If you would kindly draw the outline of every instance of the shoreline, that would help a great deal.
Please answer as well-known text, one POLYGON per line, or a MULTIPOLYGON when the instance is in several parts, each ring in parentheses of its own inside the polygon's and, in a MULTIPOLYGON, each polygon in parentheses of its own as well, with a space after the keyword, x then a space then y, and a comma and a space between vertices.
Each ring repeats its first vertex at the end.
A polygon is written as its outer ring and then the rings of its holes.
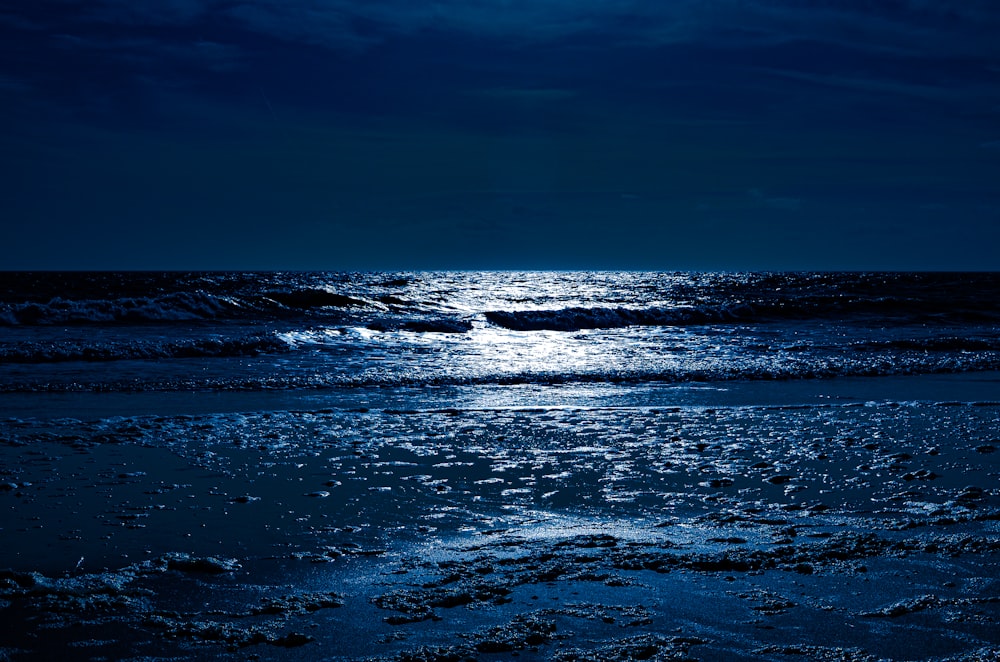
POLYGON ((488 409, 530 407, 544 408, 609 406, 634 407, 700 406, 705 407, 812 405, 875 401, 976 402, 1000 402, 1000 371, 965 372, 861 377, 808 378, 777 380, 618 384, 597 382, 587 383, 415 387, 336 387, 317 389, 244 391, 32 392, 0 392, 0 421, 16 418, 44 421, 67 418, 85 421, 116 416, 169 416, 323 410, 328 409, 412 409, 415 401, 424 409, 488 409))
POLYGON ((716 403, 667 404, 677 391, 622 392, 616 402, 612 388, 552 395, 549 405, 503 407, 518 395, 483 391, 460 407, 440 408, 434 397, 375 409, 322 407, 244 412, 0 420, 0 524, 9 543, 1 553, 0 614, 11 625, 0 641, 0 653, 13 660, 45 659, 58 654, 85 659, 438 659, 605 660, 628 659, 762 660, 992 659, 1000 650, 1000 437, 997 401, 959 396, 995 392, 995 374, 969 379, 947 377, 859 383, 764 384, 755 397, 770 404, 748 405, 741 393, 701 391, 716 403), (810 388, 837 386, 842 397, 818 399, 810 388), (775 395, 798 386, 807 406, 775 395), (912 396, 924 391, 945 394, 932 405, 912 396))

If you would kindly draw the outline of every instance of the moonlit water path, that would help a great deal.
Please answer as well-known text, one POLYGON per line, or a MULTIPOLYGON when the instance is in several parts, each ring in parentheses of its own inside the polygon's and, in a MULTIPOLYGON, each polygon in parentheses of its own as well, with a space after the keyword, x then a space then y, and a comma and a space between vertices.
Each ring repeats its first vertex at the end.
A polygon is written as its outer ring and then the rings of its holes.
POLYGON ((393 274, 92 274, 71 278, 57 274, 7 274, 0 304, 0 390, 7 392, 211 392, 492 385, 502 386, 609 383, 624 385, 910 375, 987 371, 1000 369, 1000 281, 991 274, 731 274, 553 272, 549 273, 447 272, 393 274))

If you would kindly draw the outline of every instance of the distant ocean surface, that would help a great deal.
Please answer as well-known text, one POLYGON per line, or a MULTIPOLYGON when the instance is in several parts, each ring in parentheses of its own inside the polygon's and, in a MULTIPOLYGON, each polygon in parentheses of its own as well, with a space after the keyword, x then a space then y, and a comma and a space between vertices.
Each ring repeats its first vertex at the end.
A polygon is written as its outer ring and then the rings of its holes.
POLYGON ((553 386, 615 385, 631 388, 727 383, 976 372, 1000 370, 1000 273, 713 273, 583 272, 229 273, 110 273, 9 272, 0 274, 0 392, 19 393, 336 392, 344 396, 370 389, 439 392, 443 388, 485 387, 528 388, 535 392, 553 386))

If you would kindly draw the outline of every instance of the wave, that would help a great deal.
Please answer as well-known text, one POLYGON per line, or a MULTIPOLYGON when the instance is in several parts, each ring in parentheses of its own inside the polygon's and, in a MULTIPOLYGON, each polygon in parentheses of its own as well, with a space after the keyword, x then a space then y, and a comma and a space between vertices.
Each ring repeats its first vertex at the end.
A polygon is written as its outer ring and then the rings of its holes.
POLYGON ((637 308, 625 307, 573 307, 543 310, 497 310, 484 312, 484 318, 493 325, 513 331, 572 331, 622 328, 632 326, 688 326, 722 324, 752 324, 810 320, 825 321, 853 321, 874 319, 931 324, 953 324, 986 323, 1000 319, 1000 312, 995 309, 981 310, 949 307, 943 304, 910 301, 886 297, 875 300, 843 300, 839 297, 807 297, 802 299, 793 299, 756 303, 743 302, 671 307, 658 306, 637 308))
POLYGON ((239 303, 230 299, 196 291, 172 293, 156 297, 75 300, 56 297, 44 303, 32 302, 9 304, 0 309, 0 321, 9 325, 40 325, 166 321, 188 321, 226 317, 236 315, 242 309, 239 303))
POLYGON ((412 274, 254 273, 118 273, 0 272, 0 326, 171 323, 226 320, 317 320, 361 326, 373 323, 396 329, 428 325, 462 331, 467 317, 481 314, 494 325, 513 330, 576 330, 620 327, 775 322, 791 320, 883 320, 910 323, 1000 323, 1000 274, 765 273, 761 274, 549 273, 456 272, 412 274), (422 320, 392 319, 415 315, 422 320))
POLYGON ((172 359, 226 357, 249 357, 288 352, 292 350, 292 346, 276 335, 252 335, 234 338, 204 338, 170 342, 161 342, 145 340, 119 341, 110 341, 92 344, 68 342, 22 343, 9 347, 0 347, 0 363, 35 364, 73 362, 105 362, 127 360, 172 359))
POLYGON ((245 296, 227 296, 198 291, 173 293, 150 297, 139 297, 73 300, 56 297, 46 302, 26 302, 0 305, 0 323, 10 326, 110 324, 129 324, 254 319, 278 319, 302 316, 316 311, 367 308, 385 308, 382 304, 322 290, 307 289, 284 292, 270 292, 245 296))
POLYGON ((657 307, 638 309, 620 307, 608 308, 603 307, 587 308, 576 307, 553 310, 494 311, 484 313, 485 318, 494 325, 513 331, 576 331, 588 329, 608 329, 632 326, 679 326, 729 322, 750 319, 755 315, 752 307, 743 305, 729 307, 711 308, 667 308, 657 307))
POLYGON ((473 326, 469 320, 463 319, 439 318, 428 318, 424 319, 403 319, 399 320, 383 319, 367 324, 369 330, 384 332, 395 331, 407 331, 417 333, 440 333, 461 334, 472 330, 473 326))
POLYGON ((316 390, 370 388, 415 388, 465 386, 543 386, 600 383, 622 385, 780 381, 905 376, 1000 371, 1000 354, 990 353, 966 357, 950 357, 933 360, 885 356, 863 361, 836 361, 832 359, 775 363, 764 361, 722 361, 698 365, 646 370, 614 370, 587 372, 526 371, 493 373, 429 372, 370 370, 352 374, 315 372, 309 374, 271 373, 233 377, 177 378, 120 381, 26 382, 0 383, 0 392, 162 392, 181 391, 268 392, 288 390, 316 390))
POLYGON ((267 292, 262 298, 263 302, 269 300, 288 308, 303 310, 328 307, 340 308, 351 307, 358 307, 362 308, 370 306, 370 302, 322 289, 308 288, 299 290, 267 292))

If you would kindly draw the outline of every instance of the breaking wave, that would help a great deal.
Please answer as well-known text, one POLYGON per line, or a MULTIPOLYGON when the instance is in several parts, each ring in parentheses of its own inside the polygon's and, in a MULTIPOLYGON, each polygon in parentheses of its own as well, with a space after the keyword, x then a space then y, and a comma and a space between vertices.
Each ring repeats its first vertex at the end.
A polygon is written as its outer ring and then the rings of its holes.
POLYGON ((429 272, 417 274, 244 273, 80 273, 0 272, 0 391, 220 389, 249 390, 497 384, 627 383, 797 379, 1000 370, 1000 274, 704 274, 599 272, 429 272), (105 362, 99 370, 76 364, 105 362))
POLYGON ((164 342, 148 340, 110 341, 96 343, 72 342, 19 343, 9 347, 0 347, 0 363, 41 364, 79 361, 86 362, 104 362, 126 360, 171 359, 219 357, 250 357, 291 351, 292 346, 277 335, 253 335, 233 338, 205 338, 164 342))
POLYGON ((190 377, 119 381, 49 381, 0 383, 0 392, 147 392, 186 391, 261 392, 294 389, 415 388, 461 386, 495 386, 595 384, 635 385, 650 384, 712 383, 738 381, 780 381, 826 379, 850 377, 881 377, 960 373, 983 371, 1000 371, 1000 353, 993 352, 963 358, 945 357, 928 360, 916 356, 906 357, 881 356, 867 360, 818 360, 775 362, 763 360, 735 361, 712 361, 699 364, 665 366, 646 370, 628 369, 567 372, 541 370, 537 371, 491 372, 366 370, 349 374, 338 372, 272 373, 238 376, 190 377))
POLYGON ((752 303, 731 303, 711 305, 666 307, 658 306, 640 308, 620 307, 573 307, 543 310, 497 310, 485 312, 484 317, 492 324, 512 331, 576 331, 594 329, 612 329, 633 326, 686 326, 728 324, 760 324, 810 320, 823 321, 877 319, 900 322, 953 323, 986 322, 1000 320, 1000 312, 994 308, 974 309, 949 307, 942 303, 884 297, 876 300, 826 297, 807 297, 800 300, 792 299, 752 303))
POLYGON ((173 293, 150 297, 72 300, 56 297, 44 303, 34 302, 0 304, 0 324, 21 325, 129 324, 251 319, 278 319, 301 316, 312 311, 328 309, 354 309, 374 307, 378 304, 323 290, 300 290, 285 292, 271 292, 249 296, 227 296, 198 291, 173 293))
POLYGON ((632 326, 679 326, 721 323, 752 319, 755 314, 751 306, 741 306, 699 309, 693 308, 656 308, 634 309, 618 307, 614 308, 568 308, 555 310, 493 311, 486 312, 484 316, 490 323, 509 330, 520 331, 576 331, 588 329, 608 329, 632 326))
POLYGON ((465 333, 473 329, 473 325, 468 319, 435 318, 391 320, 383 319, 372 322, 367 325, 368 330, 385 332, 390 331, 408 331, 418 333, 447 333, 456 334, 465 333))
POLYGON ((53 325, 124 322, 129 323, 161 321, 187 321, 222 318, 236 315, 240 309, 240 304, 225 297, 214 296, 201 292, 178 292, 155 297, 74 300, 56 297, 44 303, 32 302, 7 304, 0 308, 0 321, 9 325, 53 325))

